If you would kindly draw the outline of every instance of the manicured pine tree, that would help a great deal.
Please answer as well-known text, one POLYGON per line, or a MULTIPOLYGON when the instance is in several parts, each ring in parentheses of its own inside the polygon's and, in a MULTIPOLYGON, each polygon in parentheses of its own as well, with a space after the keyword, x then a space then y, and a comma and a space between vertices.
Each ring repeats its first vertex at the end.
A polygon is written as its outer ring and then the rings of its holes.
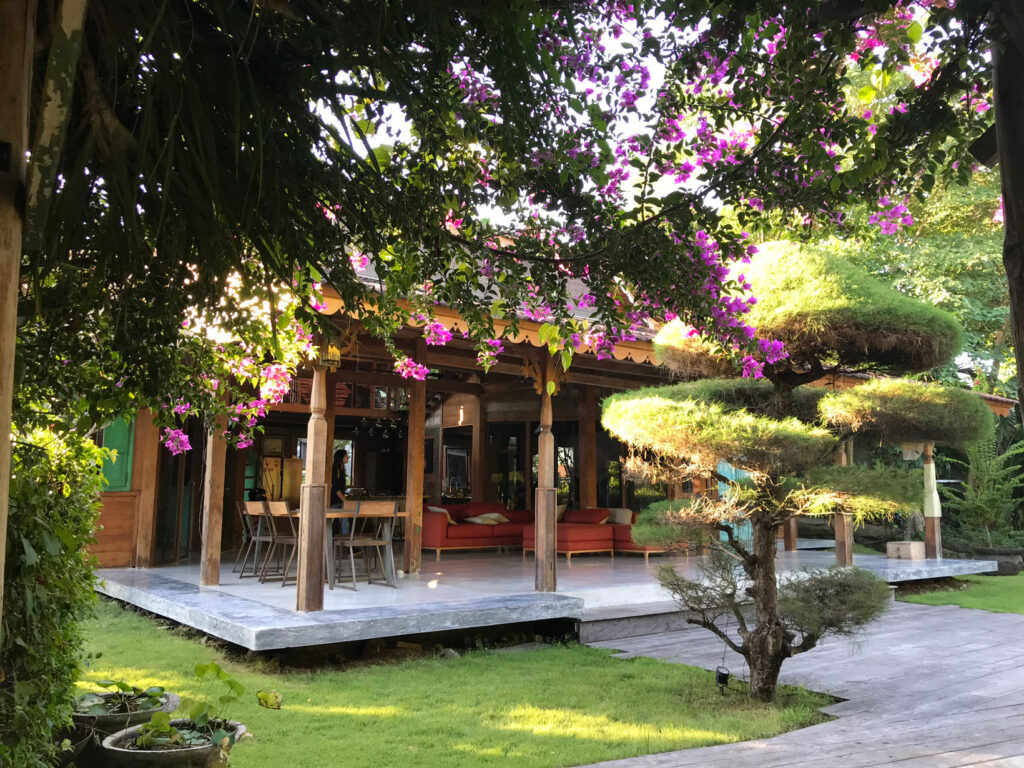
POLYGON ((718 377, 616 394, 604 402, 603 425, 632 449, 628 471, 645 479, 676 482, 699 476, 729 484, 726 494, 663 504, 647 513, 634 534, 639 540, 680 541, 692 537, 696 524, 713 531, 732 558, 711 557, 700 580, 690 580, 665 565, 661 578, 693 622, 712 631, 749 663, 751 698, 773 701, 783 660, 811 648, 828 634, 849 634, 881 613, 889 592, 880 581, 853 569, 819 572, 779 584, 775 567, 777 530, 794 516, 844 514, 859 522, 921 507, 921 472, 836 465, 837 452, 850 434, 870 434, 882 440, 962 444, 981 436, 992 418, 982 400, 964 390, 902 379, 875 378, 844 392, 805 385, 850 373, 907 374, 927 371, 945 363, 959 351, 962 335, 956 321, 944 311, 903 296, 843 260, 796 244, 773 244, 763 248, 739 279, 759 297, 750 317, 768 362, 763 367, 748 357, 743 363, 760 380, 721 377, 725 372, 740 373, 725 354, 678 324, 667 324, 656 341, 663 361, 683 378, 718 377), (731 481, 719 472, 720 461, 747 473, 744 481, 731 481), (753 541, 741 540, 736 531, 739 523, 750 523, 753 541), (743 610, 744 592, 753 603, 753 619, 743 610), (734 575, 737 560, 746 578, 744 587, 734 575), (738 639, 727 631, 728 622, 738 626, 738 639))

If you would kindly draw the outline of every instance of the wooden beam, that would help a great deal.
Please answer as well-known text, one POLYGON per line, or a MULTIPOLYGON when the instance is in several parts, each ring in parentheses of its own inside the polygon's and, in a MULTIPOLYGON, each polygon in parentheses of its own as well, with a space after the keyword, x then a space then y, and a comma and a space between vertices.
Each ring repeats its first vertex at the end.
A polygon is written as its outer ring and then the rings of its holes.
POLYGON ((221 548, 223 524, 223 512, 224 482, 227 444, 223 436, 225 422, 222 416, 216 422, 207 437, 205 454, 203 507, 202 512, 200 586, 218 586, 220 582, 221 548))
POLYGON ((324 549, 328 485, 322 482, 326 472, 327 457, 326 386, 326 368, 314 364, 310 406, 311 412, 307 432, 306 483, 302 486, 300 504, 297 589, 296 605, 297 611, 318 611, 323 609, 324 549))
POLYGON ((667 378, 649 376, 642 378, 626 378, 619 376, 609 376, 596 373, 586 373, 570 368, 565 377, 565 382, 612 389, 629 390, 666 382, 667 378))
POLYGON ((532 438, 533 434, 532 429, 532 423, 528 420, 524 422, 524 428, 522 436, 522 448, 521 450, 524 482, 524 501, 526 510, 532 510, 534 505, 531 490, 533 482, 532 465, 532 438))
MULTIPOLYGON (((338 380, 337 374, 327 373, 326 378, 326 404, 325 408, 326 436, 326 450, 324 466, 323 482, 328 486, 328 497, 332 480, 333 451, 337 405, 335 392, 338 380)), ((328 500, 328 507, 332 504, 334 500, 328 500)))
MULTIPOLYGON (((412 379, 406 379, 393 373, 362 371, 352 371, 339 368, 334 374, 339 382, 347 382, 372 386, 383 386, 406 389, 411 387, 412 379)), ((480 394, 483 390, 482 384, 477 383, 449 380, 429 379, 425 382, 427 391, 451 393, 480 394)))
POLYGON ((409 416, 406 473, 406 514, 404 566, 407 573, 419 573, 421 569, 425 448, 426 388, 424 382, 414 382, 409 391, 409 416))
POLYGON ((597 415, 595 387, 583 384, 580 388, 580 398, 578 402, 578 415, 579 455, 577 459, 579 474, 581 509, 597 507, 597 462, 596 423, 597 415))
POLYGON ((538 438, 538 487, 536 492, 535 509, 536 534, 535 539, 535 590, 541 592, 554 592, 557 588, 556 559, 557 555, 556 524, 555 520, 557 499, 555 457, 555 439, 551 429, 553 421, 552 396, 546 383, 548 375, 553 375, 553 360, 549 357, 545 364, 542 380, 540 419, 541 432, 538 438))
POLYGON ((0 638, 2 634, 3 603, 11 454, 11 423, 16 335, 17 300, 22 246, 23 223, 20 205, 24 190, 26 152, 28 148, 28 125, 32 76, 32 54, 35 41, 35 0, 0 0, 0 25, 3 41, 0 45, 0 638))

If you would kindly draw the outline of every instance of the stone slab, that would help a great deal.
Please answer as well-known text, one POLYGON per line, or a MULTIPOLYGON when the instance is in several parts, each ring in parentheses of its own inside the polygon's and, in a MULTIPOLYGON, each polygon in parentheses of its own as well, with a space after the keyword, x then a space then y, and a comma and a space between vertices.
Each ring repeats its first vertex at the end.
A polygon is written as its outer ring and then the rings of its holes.
POLYGON ((483 596, 470 601, 424 603, 416 605, 385 605, 304 613, 286 610, 212 588, 204 588, 162 575, 159 570, 105 569, 97 591, 254 651, 313 646, 380 638, 564 618, 579 619, 583 613, 583 599, 548 593, 483 596))

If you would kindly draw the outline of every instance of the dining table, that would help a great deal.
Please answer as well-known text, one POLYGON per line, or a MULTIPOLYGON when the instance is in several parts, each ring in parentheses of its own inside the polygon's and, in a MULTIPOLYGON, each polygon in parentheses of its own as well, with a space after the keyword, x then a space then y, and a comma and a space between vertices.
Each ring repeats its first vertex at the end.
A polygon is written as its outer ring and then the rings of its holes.
MULTIPOLYGON (((355 518, 359 502, 347 501, 343 508, 326 508, 325 517, 328 522, 325 526, 324 545, 325 557, 327 568, 328 585, 331 590, 335 589, 336 579, 334 533, 330 521, 337 520, 349 520, 355 518)), ((393 537, 394 531, 392 527, 398 519, 408 518, 408 513, 401 509, 396 514, 377 507, 383 507, 387 502, 376 502, 372 500, 368 500, 365 508, 360 510, 359 517, 380 519, 383 528, 383 537, 390 541, 393 537)), ((275 516, 286 516, 289 512, 279 508, 271 507, 271 514, 275 516)), ((392 581, 395 574, 391 574, 392 581)))

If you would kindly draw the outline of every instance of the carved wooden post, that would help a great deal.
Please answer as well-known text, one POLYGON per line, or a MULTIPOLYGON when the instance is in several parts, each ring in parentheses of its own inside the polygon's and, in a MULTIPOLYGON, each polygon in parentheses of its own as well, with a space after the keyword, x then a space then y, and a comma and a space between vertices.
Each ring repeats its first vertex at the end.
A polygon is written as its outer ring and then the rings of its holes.
POLYGON ((23 224, 19 201, 22 197, 25 177, 25 156, 28 149, 28 126, 32 57, 35 35, 34 27, 35 3, 30 0, 1 0, 0 5, 0 25, 3 41, 0 45, 0 618, 3 614, 4 575, 8 511, 11 450, 11 415, 14 374, 14 356, 16 340, 17 290, 22 249, 23 224))
POLYGON ((317 611, 323 609, 324 589, 324 547, 328 486, 323 481, 326 474, 329 447, 325 415, 326 407, 326 368, 314 364, 310 406, 310 416, 307 433, 307 452, 304 484, 301 490, 298 553, 297 596, 296 606, 298 611, 317 611))
MULTIPOLYGON (((853 565, 853 556, 852 547, 853 541, 852 524, 849 516, 841 513, 833 514, 833 524, 835 540, 836 565, 849 566, 853 565)), ((835 463, 841 466, 846 466, 850 458, 847 454, 847 444, 843 443, 836 454, 835 463)))
POLYGON ((556 514, 557 498, 555 456, 555 440, 552 432, 553 416, 551 389, 555 386, 553 361, 549 358, 544 369, 544 374, 539 377, 541 399, 540 422, 541 431, 538 440, 538 487, 536 492, 535 511, 536 532, 535 549, 536 560, 535 591, 552 592, 557 589, 556 561, 556 514))
POLYGON ((404 566, 407 573, 418 573, 421 567, 425 434, 426 383, 422 381, 413 381, 409 389, 407 463, 406 461, 406 503, 405 508, 407 515, 405 531, 404 566))
POLYGON ((203 508, 202 513, 200 586, 217 586, 220 582, 220 574, 223 516, 224 481, 226 455, 226 441, 223 436, 224 426, 224 417, 219 417, 207 437, 205 455, 203 508))
POLYGON ((925 556, 929 559, 942 559, 941 514, 941 504, 937 489, 935 466, 933 458, 933 444, 926 443, 924 449, 924 485, 925 547, 925 556))
POLYGON ((581 385, 580 399, 578 405, 579 433, 579 455, 577 459, 577 465, 579 469, 580 495, 580 507, 585 508, 597 507, 597 485, 596 398, 595 387, 588 385, 581 385))
POLYGON ((795 516, 788 519, 783 525, 783 531, 784 547, 785 551, 797 551, 797 524, 798 518, 795 516))

